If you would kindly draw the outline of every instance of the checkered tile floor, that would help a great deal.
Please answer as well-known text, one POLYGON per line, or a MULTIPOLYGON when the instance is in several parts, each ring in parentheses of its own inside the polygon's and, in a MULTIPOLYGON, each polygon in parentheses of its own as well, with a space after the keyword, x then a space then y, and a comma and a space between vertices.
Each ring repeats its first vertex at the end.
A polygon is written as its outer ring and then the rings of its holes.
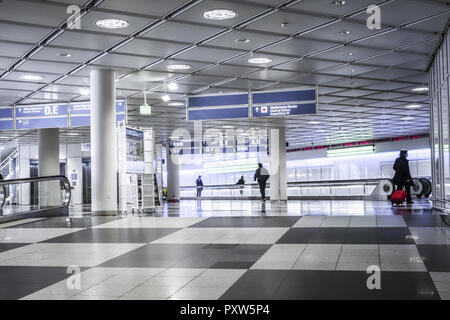
POLYGON ((375 216, 287 216, 243 217, 87 217, 73 218, 70 223, 64 218, 34 219, 0 225, 0 299, 267 299, 450 299, 450 228, 437 215, 375 216), (381 267, 381 290, 368 290, 366 283, 369 276, 366 271, 371 264, 381 267), (73 289, 68 283, 68 266, 78 266, 81 271, 81 288, 73 289))

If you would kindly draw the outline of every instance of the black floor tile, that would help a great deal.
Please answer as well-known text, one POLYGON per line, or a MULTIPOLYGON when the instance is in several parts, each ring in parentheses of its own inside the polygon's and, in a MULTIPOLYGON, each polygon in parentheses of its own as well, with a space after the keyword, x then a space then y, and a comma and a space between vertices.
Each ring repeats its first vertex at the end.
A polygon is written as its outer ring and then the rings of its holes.
POLYGON ((43 241, 47 243, 147 243, 156 240, 179 230, 176 228, 95 228, 93 229, 88 229, 82 230, 58 237, 43 241))
POLYGON ((279 244, 290 244, 312 243, 319 244, 414 244, 414 240, 410 237, 411 235, 408 228, 292 228, 285 233, 278 241, 279 244))
POLYGON ((114 217, 106 216, 102 217, 90 217, 74 218, 70 218, 68 221, 66 217, 55 217, 32 222, 28 222, 23 224, 12 226, 8 228, 89 228, 98 225, 113 221, 119 219, 119 217, 114 217))
POLYGON ((441 215, 426 215, 422 216, 404 216, 404 219, 408 227, 442 227, 446 226, 441 216, 441 215))
POLYGON ((377 289, 369 290, 366 283, 369 276, 366 272, 348 271, 290 271, 274 295, 274 299, 286 300, 317 299, 327 299, 340 300, 351 299, 364 300, 368 299, 399 300, 419 299, 423 300, 436 299, 440 299, 439 295, 434 285, 430 276, 427 272, 381 272, 381 289, 377 289))
POLYGON ((191 226, 193 228, 199 228, 203 227, 208 228, 235 228, 244 227, 248 228, 255 227, 290 227, 294 225, 301 217, 290 216, 288 217, 215 217, 209 218, 191 226))
POLYGON ((206 246, 200 250, 182 260, 173 267, 181 268, 225 268, 238 269, 243 268, 248 269, 272 246, 270 245, 241 244, 231 248, 211 248, 210 246, 206 246))
POLYGON ((0 243, 0 253, 3 252, 14 249, 24 246, 29 245, 29 243, 0 243))
POLYGON ((232 269, 239 268, 248 268, 256 262, 270 247, 270 245, 220 245, 220 247, 215 245, 193 244, 149 244, 120 256, 104 263, 100 267, 155 267, 159 268, 166 267, 189 268, 228 268, 232 269))
POLYGON ((147 267, 160 268, 172 266, 186 257, 193 254, 205 246, 202 244, 148 244, 101 264, 99 267, 147 267))
POLYGON ((65 279, 71 275, 66 273, 66 268, 60 267, 36 267, 4 266, 0 266, 0 300, 16 300, 40 290, 55 283, 65 279))
POLYGON ((272 299, 280 285, 287 276, 290 271, 258 270, 249 270, 238 280, 221 296, 220 300, 267 300, 272 299))
POLYGON ((416 245, 421 256, 428 271, 433 272, 450 272, 450 245, 416 245))

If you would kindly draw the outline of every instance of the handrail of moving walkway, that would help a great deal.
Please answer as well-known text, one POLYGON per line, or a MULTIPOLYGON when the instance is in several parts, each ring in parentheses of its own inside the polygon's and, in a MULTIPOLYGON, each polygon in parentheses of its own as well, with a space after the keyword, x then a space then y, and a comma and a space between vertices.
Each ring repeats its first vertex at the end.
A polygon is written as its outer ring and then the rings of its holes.
POLYGON ((6 190, 5 186, 7 185, 20 184, 36 182, 55 181, 62 181, 64 187, 65 193, 65 197, 63 203, 59 206, 53 206, 56 208, 61 207, 65 207, 69 205, 71 198, 71 188, 69 180, 65 176, 61 175, 56 175, 54 176, 48 176, 29 178, 24 178, 5 180, 0 180, 0 185, 3 190, 3 198, 1 206, 2 208, 4 204, 6 199, 6 190))

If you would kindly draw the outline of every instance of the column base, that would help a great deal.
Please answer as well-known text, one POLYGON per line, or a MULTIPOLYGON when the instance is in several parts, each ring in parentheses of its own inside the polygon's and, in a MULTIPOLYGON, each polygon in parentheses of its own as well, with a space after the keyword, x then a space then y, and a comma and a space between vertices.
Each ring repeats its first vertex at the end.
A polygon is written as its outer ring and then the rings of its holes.
POLYGON ((101 211, 92 211, 92 216, 116 216, 120 213, 118 211, 112 210, 103 210, 101 211))

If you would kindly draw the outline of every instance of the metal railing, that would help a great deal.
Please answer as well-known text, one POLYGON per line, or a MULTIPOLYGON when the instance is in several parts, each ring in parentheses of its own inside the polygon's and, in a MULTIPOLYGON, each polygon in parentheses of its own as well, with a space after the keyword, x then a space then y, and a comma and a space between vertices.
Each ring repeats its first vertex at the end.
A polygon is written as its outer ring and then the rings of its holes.
POLYGON ((31 183, 36 183, 54 181, 60 181, 60 190, 64 192, 62 198, 62 203, 59 205, 53 205, 50 207, 55 208, 68 207, 71 199, 71 186, 69 180, 65 176, 59 175, 49 176, 29 178, 24 178, 5 180, 0 180, 0 186, 2 193, 0 193, 0 197, 1 207, 3 208, 5 202, 6 196, 6 186, 31 183))

